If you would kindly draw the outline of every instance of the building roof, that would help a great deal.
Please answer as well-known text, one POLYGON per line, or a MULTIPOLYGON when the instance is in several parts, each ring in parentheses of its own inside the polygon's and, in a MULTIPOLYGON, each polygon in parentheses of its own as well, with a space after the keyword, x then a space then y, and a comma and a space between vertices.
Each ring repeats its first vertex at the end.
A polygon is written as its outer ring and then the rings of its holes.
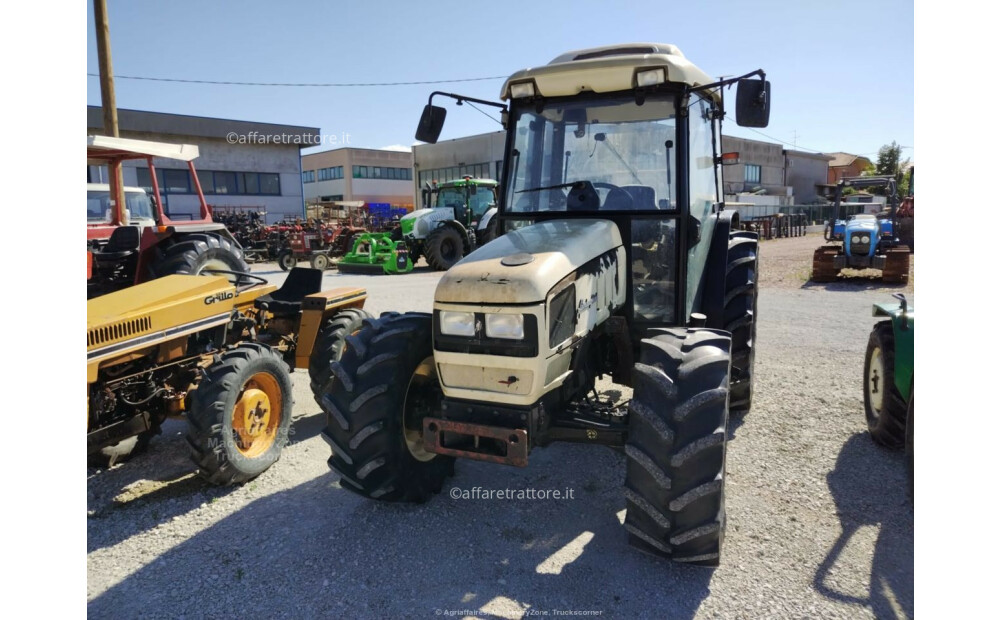
MULTIPOLYGON (((119 127, 120 131, 166 134, 211 138, 225 139, 233 133, 245 136, 289 136, 281 142, 272 141, 271 144, 299 145, 300 149, 319 145, 320 128, 184 115, 118 108, 119 127)), ((102 132, 104 127, 102 107, 87 105, 87 121, 88 133, 102 132)), ((251 137, 246 144, 265 144, 264 139, 257 140, 251 137)))
POLYGON ((833 156, 828 154, 807 152, 790 149, 785 149, 785 154, 794 156, 814 159, 828 161, 833 165, 832 160, 834 160, 833 156))
POLYGON ((864 160, 869 166, 872 162, 867 157, 841 152, 830 153, 833 159, 830 163, 830 167, 845 167, 851 165, 855 160, 860 159, 864 160))

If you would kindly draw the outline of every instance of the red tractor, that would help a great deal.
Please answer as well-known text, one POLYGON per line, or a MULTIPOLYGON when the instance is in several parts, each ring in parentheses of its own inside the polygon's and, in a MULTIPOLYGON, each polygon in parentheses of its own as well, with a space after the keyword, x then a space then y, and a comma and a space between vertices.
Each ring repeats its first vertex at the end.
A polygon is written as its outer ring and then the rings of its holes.
POLYGON ((308 260, 312 268, 323 270, 330 266, 333 258, 342 256, 352 249, 355 237, 367 232, 365 228, 343 223, 333 226, 316 220, 311 225, 297 226, 287 232, 287 244, 278 254, 276 259, 280 268, 287 271, 295 267, 299 260, 308 260))
POLYGON ((199 154, 198 146, 156 142, 101 136, 87 136, 87 165, 107 165, 109 172, 125 160, 146 160, 153 195, 138 187, 119 187, 120 177, 112 172, 109 176, 110 184, 88 184, 87 210, 88 278, 88 299, 160 277, 173 274, 199 274, 203 272, 248 272, 249 268, 244 259, 242 248, 222 223, 213 222, 210 209, 205 201, 193 161, 199 154), (198 213, 182 220, 173 219, 164 212, 154 158, 186 161, 199 206, 198 213), (122 203, 115 196, 125 196, 122 203))

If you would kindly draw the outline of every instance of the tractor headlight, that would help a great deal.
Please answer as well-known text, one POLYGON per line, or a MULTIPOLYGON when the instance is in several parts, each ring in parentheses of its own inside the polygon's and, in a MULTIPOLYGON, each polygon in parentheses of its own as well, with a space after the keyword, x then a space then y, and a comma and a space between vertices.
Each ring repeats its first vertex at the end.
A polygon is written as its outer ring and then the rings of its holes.
POLYGON ((520 314, 485 314, 485 326, 486 336, 490 338, 498 338, 516 340, 520 340, 524 338, 524 316, 520 314))
POLYGON ((476 335, 475 314, 471 312, 463 312, 443 311, 439 313, 440 329, 441 333, 447 335, 473 337, 476 335))
POLYGON ((864 235, 861 240, 862 240, 863 243, 869 243, 871 239, 869 235, 864 235))
POLYGON ((519 98, 534 97, 536 93, 534 81, 527 81, 529 82, 511 83, 509 89, 511 98, 519 98))
POLYGON ((861 240, 859 236, 857 235, 853 235, 851 239, 851 242, 855 244, 857 244, 861 242, 861 240))
POLYGON ((664 68, 658 68, 656 69, 640 71, 636 73, 636 81, 638 87, 646 87, 653 86, 667 82, 666 81, 666 73, 664 68))

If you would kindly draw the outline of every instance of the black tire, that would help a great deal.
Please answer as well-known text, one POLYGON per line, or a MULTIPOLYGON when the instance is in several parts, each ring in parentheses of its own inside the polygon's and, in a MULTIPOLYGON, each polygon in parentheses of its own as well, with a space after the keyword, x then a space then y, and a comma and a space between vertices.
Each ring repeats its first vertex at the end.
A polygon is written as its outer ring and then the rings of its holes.
POLYGON ((759 252, 757 232, 732 232, 729 243, 726 276, 726 290, 724 312, 724 329, 732 334, 732 361, 730 393, 730 415, 744 415, 748 413, 752 405, 757 309, 759 252))
POLYGON ((488 223, 479 236, 477 247, 480 247, 494 240, 498 235, 498 221, 495 215, 488 223))
POLYGON ((907 404, 895 386, 894 377, 894 357, 895 351, 892 321, 883 321, 876 324, 871 332, 865 356, 863 394, 866 419, 871 436, 876 443, 892 449, 899 449, 904 446, 906 425, 907 404))
POLYGON ((625 492, 627 511, 624 527, 628 531, 630 544, 646 552, 677 561, 707 566, 718 566, 725 530, 725 500, 724 489, 731 339, 725 331, 705 329, 666 328, 651 330, 650 337, 642 340, 639 361, 634 368, 634 393, 629 408, 629 433, 625 448, 626 456, 625 492))
POLYGON ((403 239, 402 231, 400 226, 397 226, 390 231, 390 239, 393 241, 399 241, 403 239))
MULTIPOLYGON (((188 428, 187 440, 192 450, 191 455, 200 475, 213 484, 224 485, 244 482, 259 475, 277 461, 287 440, 292 417, 293 401, 291 378, 287 365, 279 353, 264 345, 256 343, 244 343, 219 355, 215 363, 206 370, 199 385, 190 397, 190 405, 187 412, 188 428), (252 444, 246 452, 240 450, 242 441, 233 423, 233 413, 241 397, 253 377, 265 377, 260 380, 272 382, 270 388, 279 404, 277 421, 263 430, 264 436, 271 435, 271 441, 262 443, 258 452, 252 444)), ((275 407, 273 403, 264 411, 273 416, 275 407)), ((260 383, 255 386, 267 391, 260 383)))
POLYGON ((331 363, 340 360, 345 344, 347 336, 353 334, 361 329, 363 320, 372 316, 363 309, 348 308, 342 311, 328 319, 320 328, 310 359, 309 367, 310 385, 318 404, 322 404, 320 400, 324 389, 332 376, 331 363))
POLYGON ((174 274, 199 275, 203 269, 210 268, 239 272, 249 272, 250 268, 244 259, 243 251, 231 239, 215 233, 207 232, 203 233, 178 233, 168 239, 166 246, 159 251, 150 266, 153 277, 161 277, 174 274))
POLYGON ((427 237, 424 243, 424 254, 430 268, 440 271, 445 271, 450 268, 463 257, 465 245, 467 242, 455 227, 444 225, 432 231, 427 237))
POLYGON ((378 319, 365 319, 359 333, 347 337, 341 360, 332 364, 331 378, 323 390, 320 403, 328 418, 323 435, 334 452, 327 463, 341 476, 341 487, 366 497, 391 502, 422 502, 441 490, 446 478, 454 474, 454 458, 436 454, 412 452, 403 429, 422 433, 422 418, 412 416, 404 428, 404 417, 407 406, 426 412, 434 410, 441 393, 436 376, 420 378, 421 387, 415 387, 415 372, 430 362, 428 370, 433 370, 430 315, 421 313, 402 314, 386 314, 378 319))
POLYGON ((283 250, 278 253, 276 260, 279 267, 284 271, 289 271, 296 266, 297 260, 290 250, 283 250))
POLYGON ((905 444, 905 450, 907 465, 908 485, 911 501, 915 500, 914 471, 914 422, 913 418, 914 406, 914 397, 912 388, 907 410, 906 421, 905 444))

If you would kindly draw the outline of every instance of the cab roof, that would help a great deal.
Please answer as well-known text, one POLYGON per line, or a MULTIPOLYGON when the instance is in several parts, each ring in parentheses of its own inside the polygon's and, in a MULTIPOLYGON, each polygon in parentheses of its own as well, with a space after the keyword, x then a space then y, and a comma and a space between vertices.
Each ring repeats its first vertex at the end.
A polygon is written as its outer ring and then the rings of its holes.
MULTIPOLYGON (((659 43, 629 43, 570 51, 558 56, 546 65, 523 69, 510 76, 503 85, 500 97, 505 100, 510 99, 510 83, 534 81, 538 94, 545 97, 569 96, 584 92, 602 93, 629 90, 635 87, 635 73, 640 69, 665 68, 668 82, 685 84, 696 87, 716 81, 684 57, 683 53, 675 45, 659 43)), ((712 91, 711 96, 718 99, 718 93, 712 91)))
POLYGON ((87 152, 88 164, 97 165, 112 160, 144 158, 150 156, 186 161, 191 161, 199 157, 199 149, 197 145, 168 143, 94 135, 87 135, 87 152))

